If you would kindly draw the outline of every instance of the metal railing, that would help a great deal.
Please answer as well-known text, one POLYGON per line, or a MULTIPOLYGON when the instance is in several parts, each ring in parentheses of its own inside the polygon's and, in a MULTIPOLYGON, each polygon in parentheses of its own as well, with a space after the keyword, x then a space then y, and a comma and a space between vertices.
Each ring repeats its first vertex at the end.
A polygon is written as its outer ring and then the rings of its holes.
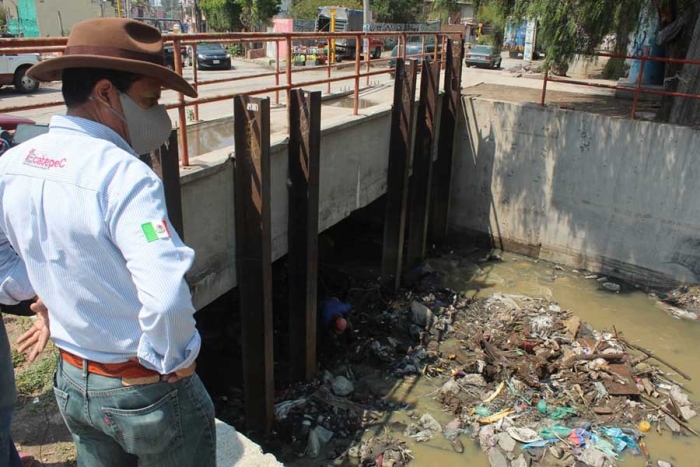
POLYGON ((632 91, 634 95, 630 118, 635 120, 640 94, 646 94, 694 99, 700 99, 700 94, 692 94, 662 90, 648 88, 643 86, 643 79, 644 69, 647 62, 680 63, 687 65, 700 66, 700 60, 675 59, 659 57, 653 57, 648 55, 636 56, 602 53, 588 55, 591 56, 615 59, 628 59, 641 61, 640 68, 634 88, 623 86, 603 84, 550 76, 548 70, 545 71, 544 75, 541 99, 540 104, 545 107, 546 103, 547 83, 553 82, 576 85, 608 89, 624 91, 628 92, 632 91))
MULTIPOLYGON (((402 58, 426 60, 426 45, 431 39, 434 47, 430 58, 444 65, 444 59, 441 55, 447 37, 462 39, 462 34, 453 32, 428 32, 374 33, 364 32, 268 33, 255 32, 249 33, 201 34, 170 34, 162 36, 165 44, 173 46, 174 71, 183 76, 183 60, 181 47, 191 48, 193 79, 191 83, 196 90, 208 85, 241 81, 255 81, 262 77, 275 76, 275 86, 257 87, 253 84, 247 90, 187 99, 179 92, 176 102, 165 103, 168 109, 177 109, 180 157, 182 166, 189 166, 186 108, 193 107, 193 121, 199 121, 199 106, 230 99, 237 95, 257 95, 274 94, 274 104, 280 104, 280 92, 285 92, 287 103, 292 89, 323 84, 327 84, 326 93, 331 94, 331 83, 353 80, 353 115, 358 115, 360 83, 362 78, 366 78, 366 85, 369 86, 371 77, 394 72, 394 68, 388 66, 378 70, 371 70, 372 64, 386 63, 396 57, 371 59, 369 47, 364 56, 366 68, 362 71, 362 48, 364 39, 369 45, 372 39, 394 38, 398 45, 398 56, 402 58), (197 68, 197 46, 205 43, 242 44, 252 42, 275 42, 274 71, 247 76, 230 77, 200 81, 197 68), (332 70, 347 67, 346 63, 332 63, 329 59, 325 65, 326 78, 296 82, 293 77, 302 73, 321 69, 321 67, 307 67, 297 70, 292 64, 292 52, 295 42, 318 40, 325 40, 328 46, 339 39, 355 40, 354 69, 352 73, 333 77, 332 70), (406 54, 408 40, 416 41, 420 37, 421 54, 406 54), (280 56, 280 46, 283 42, 286 46, 285 57, 280 56), (286 79, 284 83, 280 82, 283 75, 286 79), (284 71, 280 68, 284 60, 284 71)), ((0 55, 27 53, 62 53, 67 43, 67 37, 57 38, 18 38, 0 39, 0 55)), ((16 112, 65 105, 62 100, 2 107, 0 113, 16 112)))

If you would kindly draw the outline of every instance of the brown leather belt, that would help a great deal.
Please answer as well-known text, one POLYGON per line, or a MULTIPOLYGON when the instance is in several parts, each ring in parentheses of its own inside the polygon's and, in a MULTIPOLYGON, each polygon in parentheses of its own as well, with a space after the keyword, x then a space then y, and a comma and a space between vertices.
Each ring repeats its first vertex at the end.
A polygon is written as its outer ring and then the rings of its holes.
MULTIPOLYGON (((131 360, 121 363, 110 363, 110 364, 94 362, 88 360, 87 367, 88 372, 98 375, 115 378, 120 378, 129 380, 134 379, 139 380, 146 379, 150 380, 155 379, 156 381, 160 379, 160 374, 144 367, 139 363, 131 360)), ((83 369, 84 359, 74 355, 64 350, 60 349, 61 358, 66 362, 78 368, 83 369)))

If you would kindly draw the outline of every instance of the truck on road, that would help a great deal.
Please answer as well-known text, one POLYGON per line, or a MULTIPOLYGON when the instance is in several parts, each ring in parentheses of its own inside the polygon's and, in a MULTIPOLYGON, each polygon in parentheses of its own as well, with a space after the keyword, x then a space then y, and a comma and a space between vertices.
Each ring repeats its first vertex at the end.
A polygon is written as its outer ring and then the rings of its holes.
POLYGON ((12 84, 17 91, 26 94, 32 93, 37 91, 40 83, 26 76, 26 71, 33 65, 40 61, 40 54, 11 54, 9 55, 0 55, 0 87, 12 84))
MULTIPOLYGON (((332 10, 335 10, 335 32, 363 32, 363 11, 344 7, 329 7, 318 7, 318 14, 316 22, 316 32, 331 32, 332 10)), ((354 59, 356 52, 356 42, 354 38, 344 38, 335 40, 335 45, 336 57, 343 59, 354 59)), ((381 38, 371 37, 369 40, 369 48, 370 57, 374 59, 380 58, 384 48, 384 42, 381 38)))

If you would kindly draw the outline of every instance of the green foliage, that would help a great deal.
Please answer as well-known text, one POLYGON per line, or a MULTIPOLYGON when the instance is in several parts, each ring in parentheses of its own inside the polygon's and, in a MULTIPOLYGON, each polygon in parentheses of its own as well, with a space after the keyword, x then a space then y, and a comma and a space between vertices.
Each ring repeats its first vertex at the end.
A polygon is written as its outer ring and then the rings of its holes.
POLYGON ((246 31, 254 31, 262 26, 269 25, 272 17, 278 13, 281 0, 234 0, 241 8, 240 20, 246 31))
POLYGON ((26 396, 35 395, 51 388, 53 374, 55 370, 57 361, 57 350, 50 344, 45 351, 45 355, 40 359, 16 374, 16 382, 18 393, 26 396))
POLYGON ((482 35, 476 40, 476 44, 479 45, 487 45, 499 47, 501 46, 501 44, 498 40, 496 36, 492 35, 482 35))
POLYGON ((594 51, 600 44, 605 36, 610 33, 618 33, 618 37, 626 37, 634 29, 644 0, 488 0, 488 6, 503 19, 512 18, 516 20, 527 18, 538 18, 538 40, 545 50, 547 67, 551 68, 556 72, 564 72, 577 53, 589 53, 594 51))
POLYGON ((200 0, 199 4, 206 16, 209 28, 215 31, 236 31, 244 29, 248 31, 253 31, 258 29, 262 26, 269 24, 271 19, 279 11, 280 0, 200 0))
POLYGON ((371 3, 371 9, 374 15, 374 21, 382 23, 391 23, 404 24, 419 23, 423 21, 423 6, 422 2, 415 0, 373 0, 371 3))
POLYGON ((604 79, 617 80, 626 76, 629 68, 625 63, 625 59, 615 58, 611 58, 605 65, 602 71, 602 75, 604 79))
POLYGON ((241 44, 230 44, 227 48, 227 50, 230 55, 235 57, 239 56, 243 56, 245 53, 244 49, 241 44))
POLYGON ((450 15, 455 12, 459 11, 459 6, 456 0, 433 0, 432 7, 433 18, 439 20, 444 23, 446 23, 450 15))
MULTIPOLYGON (((335 5, 335 3, 328 0, 298 0, 294 1, 290 10, 291 17, 295 19, 301 19, 316 20, 318 13, 318 8, 322 7, 335 5)), ((362 0, 348 0, 341 3, 343 7, 354 9, 362 9, 363 7, 362 0)))
POLYGON ((6 27, 6 10, 0 4, 0 31, 5 31, 6 27))
POLYGON ((12 348, 11 353, 13 368, 16 368, 20 366, 25 363, 26 359, 26 355, 17 351, 17 350, 12 348))

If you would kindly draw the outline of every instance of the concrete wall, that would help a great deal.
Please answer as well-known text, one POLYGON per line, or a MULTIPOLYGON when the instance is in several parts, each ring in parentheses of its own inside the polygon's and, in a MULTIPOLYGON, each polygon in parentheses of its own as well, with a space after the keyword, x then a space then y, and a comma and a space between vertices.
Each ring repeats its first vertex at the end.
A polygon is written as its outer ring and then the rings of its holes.
MULTIPOLYGON (((226 148, 193 159, 194 168, 181 172, 185 242, 196 251, 195 263, 188 276, 196 307, 201 308, 236 285, 235 254, 235 227, 233 197, 234 191, 232 165, 229 154, 233 148, 226 148)), ((324 230, 344 219, 353 211, 369 204, 385 193, 390 123, 390 112, 388 104, 363 111, 364 116, 323 119, 321 149, 319 229, 324 230)), ((287 193, 287 145, 282 135, 273 136, 271 151, 272 230, 273 260, 282 257, 287 251, 288 198, 287 193)))
POLYGON ((496 244, 575 267, 586 268, 645 282, 664 284, 675 281, 699 282, 700 275, 700 132, 688 128, 611 118, 587 113, 478 99, 464 98, 466 121, 461 120, 454 170, 451 224, 456 232, 493 236, 496 244))
POLYGON ((97 0, 36 0, 36 14, 42 38, 48 35, 52 37, 58 37, 62 36, 61 22, 63 27, 63 34, 67 36, 74 25, 79 22, 88 19, 100 17, 114 17, 115 13, 114 9, 109 2, 104 3, 97 0), (61 19, 59 21, 59 11, 61 19))

